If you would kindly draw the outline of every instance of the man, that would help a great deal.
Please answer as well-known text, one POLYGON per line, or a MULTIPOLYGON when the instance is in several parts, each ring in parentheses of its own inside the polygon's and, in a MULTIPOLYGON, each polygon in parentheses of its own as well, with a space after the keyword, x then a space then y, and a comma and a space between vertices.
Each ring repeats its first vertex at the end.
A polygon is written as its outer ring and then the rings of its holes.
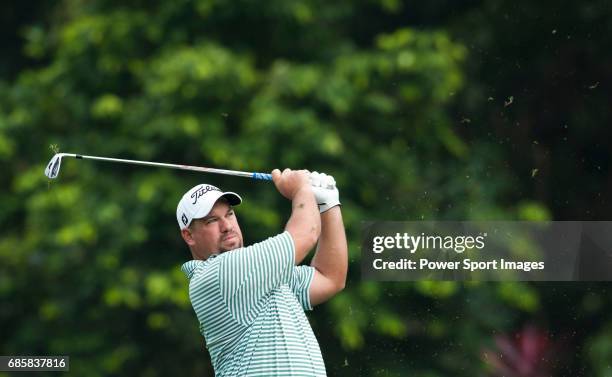
POLYGON ((339 204, 339 196, 333 178, 324 174, 275 169, 272 173, 274 183, 281 194, 292 202, 292 212, 283 233, 244 248, 241 231, 233 207, 240 204, 242 200, 235 192, 224 192, 213 186, 204 184, 194 187, 183 196, 177 207, 177 217, 183 238, 191 250, 193 260, 183 264, 182 269, 190 280, 189 294, 217 376, 325 376, 325 369, 319 345, 303 312, 325 301, 344 288, 347 270, 347 244, 339 204), (319 241, 310 266, 297 266, 314 246, 319 241))

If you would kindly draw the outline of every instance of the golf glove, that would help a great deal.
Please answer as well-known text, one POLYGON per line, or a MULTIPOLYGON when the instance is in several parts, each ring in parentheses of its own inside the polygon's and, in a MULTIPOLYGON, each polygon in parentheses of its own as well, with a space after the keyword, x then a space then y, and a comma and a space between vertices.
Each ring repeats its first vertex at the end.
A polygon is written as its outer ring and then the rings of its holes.
POLYGON ((318 205, 320 213, 323 213, 333 207, 340 205, 339 196, 339 192, 336 186, 336 183, 333 177, 324 173, 318 173, 317 171, 310 173, 309 180, 318 205))

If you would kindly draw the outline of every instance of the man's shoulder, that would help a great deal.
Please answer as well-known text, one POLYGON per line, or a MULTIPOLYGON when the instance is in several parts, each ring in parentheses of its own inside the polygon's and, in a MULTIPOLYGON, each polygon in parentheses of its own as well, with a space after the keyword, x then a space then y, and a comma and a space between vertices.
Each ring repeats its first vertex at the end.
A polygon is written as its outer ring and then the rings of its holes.
POLYGON ((207 260, 191 260, 186 262, 182 265, 181 269, 189 280, 193 280, 209 274, 216 269, 221 268, 223 272, 231 274, 235 269, 230 266, 235 265, 240 265, 244 262, 252 262, 257 263, 256 260, 266 252, 278 255, 280 260, 286 258, 279 255, 291 255, 294 251, 293 241, 289 232, 284 232, 270 237, 264 240, 245 247, 239 248, 218 254, 212 254, 207 260))
POLYGON ((185 262, 181 267, 181 269, 184 273, 188 279, 192 280, 195 277, 205 272, 208 268, 212 267, 217 264, 212 262, 220 255, 216 254, 212 254, 208 259, 204 260, 196 260, 196 259, 185 262))
POLYGON ((250 245, 228 251, 217 255, 222 260, 232 255, 248 252, 260 250, 275 249, 288 249, 293 250, 293 240, 289 232, 285 231, 281 233, 273 236, 271 236, 264 240, 254 243, 250 245))
POLYGON ((200 261, 198 260, 192 260, 185 262, 181 267, 181 269, 188 279, 192 278, 197 268, 200 261))
POLYGON ((290 233, 287 230, 281 233, 274 236, 268 237, 267 239, 251 245, 251 247, 256 248, 286 248, 293 249, 293 240, 290 233))

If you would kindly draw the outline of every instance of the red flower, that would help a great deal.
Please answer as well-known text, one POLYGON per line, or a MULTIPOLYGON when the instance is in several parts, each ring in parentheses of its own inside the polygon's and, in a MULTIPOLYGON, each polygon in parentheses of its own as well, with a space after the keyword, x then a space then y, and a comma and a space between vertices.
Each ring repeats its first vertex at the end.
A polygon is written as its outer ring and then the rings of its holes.
POLYGON ((548 357, 551 352, 551 343, 545 332, 533 326, 526 326, 514 336, 504 335, 495 336, 495 342, 497 346, 497 350, 484 350, 483 355, 484 361, 492 367, 491 376, 504 377, 546 377, 551 376, 550 365, 548 357))

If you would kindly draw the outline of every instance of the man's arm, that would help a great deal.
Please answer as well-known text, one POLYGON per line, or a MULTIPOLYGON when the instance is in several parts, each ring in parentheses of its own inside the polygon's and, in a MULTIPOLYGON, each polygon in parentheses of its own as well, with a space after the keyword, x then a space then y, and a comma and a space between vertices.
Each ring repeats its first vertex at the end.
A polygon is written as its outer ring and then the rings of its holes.
POLYGON ((292 201, 292 214, 286 225, 285 230, 291 234, 295 247, 295 264, 299 264, 313 247, 321 233, 321 221, 316 201, 308 180, 308 174, 305 170, 297 171, 292 171, 286 168, 282 173, 276 168, 272 173, 272 177, 275 184, 280 193, 288 199, 292 201))
POLYGON ((321 233, 316 252, 311 262, 311 266, 315 268, 315 274, 309 292, 311 305, 317 305, 326 301, 342 290, 345 285, 348 266, 348 250, 347 243, 340 206, 336 206, 321 214, 321 233))

